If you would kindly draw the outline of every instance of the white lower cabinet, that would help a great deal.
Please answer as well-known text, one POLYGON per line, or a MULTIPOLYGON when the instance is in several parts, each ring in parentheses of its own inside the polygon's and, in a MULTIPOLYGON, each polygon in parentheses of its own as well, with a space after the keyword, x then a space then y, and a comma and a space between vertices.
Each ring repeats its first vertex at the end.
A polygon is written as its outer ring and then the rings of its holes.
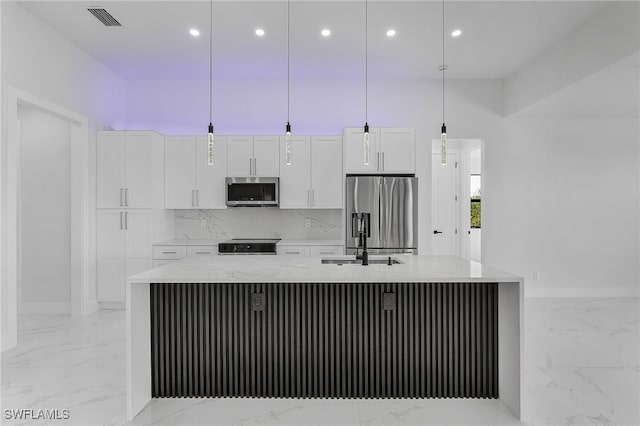
POLYGON ((310 246, 310 256, 332 256, 343 255, 344 251, 343 246, 310 246))
POLYGON ((173 244, 165 244, 161 245, 155 245, 153 248, 153 267, 161 266, 166 264, 186 258, 193 258, 217 255, 218 253, 218 249, 217 245, 195 245, 173 244))
POLYGON ((125 300, 125 289, 127 277, 152 268, 153 211, 149 209, 133 209, 129 210, 111 209, 99 209, 97 213, 97 299, 101 302, 121 302, 125 300))
POLYGON ((305 246, 285 245, 287 246, 277 247, 277 255, 298 256, 309 256, 310 254, 309 246, 305 246))
POLYGON ((285 245, 281 246, 277 246, 277 255, 300 256, 335 256, 344 254, 344 250, 342 245, 285 245))

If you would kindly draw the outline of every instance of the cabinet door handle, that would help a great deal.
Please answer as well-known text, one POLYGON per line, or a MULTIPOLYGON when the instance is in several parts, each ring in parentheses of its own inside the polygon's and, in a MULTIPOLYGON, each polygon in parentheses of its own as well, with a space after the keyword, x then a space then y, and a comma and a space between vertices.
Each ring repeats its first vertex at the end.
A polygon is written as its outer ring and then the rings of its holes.
POLYGON ((211 252, 207 251, 196 251, 195 254, 211 254, 211 252))
POLYGON ((381 153, 382 161, 382 171, 386 170, 385 169, 385 153, 383 152, 381 153))
POLYGON ((175 251, 164 251, 161 253, 166 254, 177 254, 177 252, 175 251))
POLYGON ((311 204, 311 198, 310 191, 308 188, 307 193, 307 204, 310 208, 311 204))
POLYGON ((199 189, 196 189, 196 207, 199 207, 199 189))
POLYGON ((125 188, 124 192, 125 194, 125 206, 128 206, 128 188, 125 188))
POLYGON ((311 189, 312 199, 311 206, 314 207, 315 207, 315 189, 311 189))
POLYGON ((120 206, 124 206, 123 195, 124 189, 122 188, 120 188, 120 206))
POLYGON ((123 212, 120 212, 120 228, 121 230, 125 229, 123 227, 123 212))
POLYGON ((294 251, 287 251, 284 253, 289 254, 300 254, 300 252, 294 251))
POLYGON ((335 254, 331 251, 320 251, 320 254, 335 254))
POLYGON ((252 175, 253 175, 253 163, 252 158, 249 158, 249 163, 250 167, 249 174, 252 175))
POLYGON ((254 175, 257 175, 257 160, 255 157, 253 160, 254 165, 253 170, 254 168, 254 175))
POLYGON ((128 230, 128 212, 125 212, 125 230, 128 230))
POLYGON ((196 190, 192 189, 192 207, 195 207, 195 191, 196 190))

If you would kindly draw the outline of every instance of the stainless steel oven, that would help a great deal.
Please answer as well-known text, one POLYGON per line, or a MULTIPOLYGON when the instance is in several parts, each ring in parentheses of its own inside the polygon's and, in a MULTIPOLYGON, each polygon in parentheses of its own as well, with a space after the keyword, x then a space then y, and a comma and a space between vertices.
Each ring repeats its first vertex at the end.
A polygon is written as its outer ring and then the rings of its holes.
POLYGON ((279 201, 279 178, 275 177, 227 177, 225 181, 226 185, 226 205, 232 207, 278 207, 279 201))

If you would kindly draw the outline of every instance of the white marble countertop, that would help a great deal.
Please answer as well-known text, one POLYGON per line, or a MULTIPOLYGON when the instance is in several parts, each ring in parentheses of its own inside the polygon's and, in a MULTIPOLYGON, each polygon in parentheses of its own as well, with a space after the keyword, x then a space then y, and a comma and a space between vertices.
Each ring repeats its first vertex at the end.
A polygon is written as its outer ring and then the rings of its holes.
MULTIPOLYGON (((129 277, 129 284, 142 283, 224 283, 237 282, 241 283, 254 282, 266 283, 273 282, 457 282, 523 282, 523 278, 476 262, 466 260, 453 256, 391 256, 405 263, 391 266, 385 264, 364 266, 358 264, 348 265, 321 264, 321 257, 255 256, 221 256, 215 255, 192 259, 186 259, 172 263, 129 277)), ((354 256, 336 256, 331 259, 352 258, 354 256)), ((370 259, 383 258, 387 256, 370 256, 370 259)))

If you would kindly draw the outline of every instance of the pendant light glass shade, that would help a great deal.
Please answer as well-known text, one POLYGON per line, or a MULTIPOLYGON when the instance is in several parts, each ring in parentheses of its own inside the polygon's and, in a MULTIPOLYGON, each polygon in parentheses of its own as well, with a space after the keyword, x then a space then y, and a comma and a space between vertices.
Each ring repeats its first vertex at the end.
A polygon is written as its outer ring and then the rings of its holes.
POLYGON ((214 164, 214 131, 212 123, 210 123, 208 129, 208 165, 213 166, 214 164))
POLYGON ((370 148, 370 139, 369 128, 368 123, 365 123, 364 129, 363 146, 363 161, 364 165, 368 166, 370 162, 370 158, 369 154, 370 148))
POLYGON ((287 165, 291 165, 292 163, 292 150, 291 131, 291 127, 289 122, 288 121, 286 125, 285 140, 285 164, 287 165))

